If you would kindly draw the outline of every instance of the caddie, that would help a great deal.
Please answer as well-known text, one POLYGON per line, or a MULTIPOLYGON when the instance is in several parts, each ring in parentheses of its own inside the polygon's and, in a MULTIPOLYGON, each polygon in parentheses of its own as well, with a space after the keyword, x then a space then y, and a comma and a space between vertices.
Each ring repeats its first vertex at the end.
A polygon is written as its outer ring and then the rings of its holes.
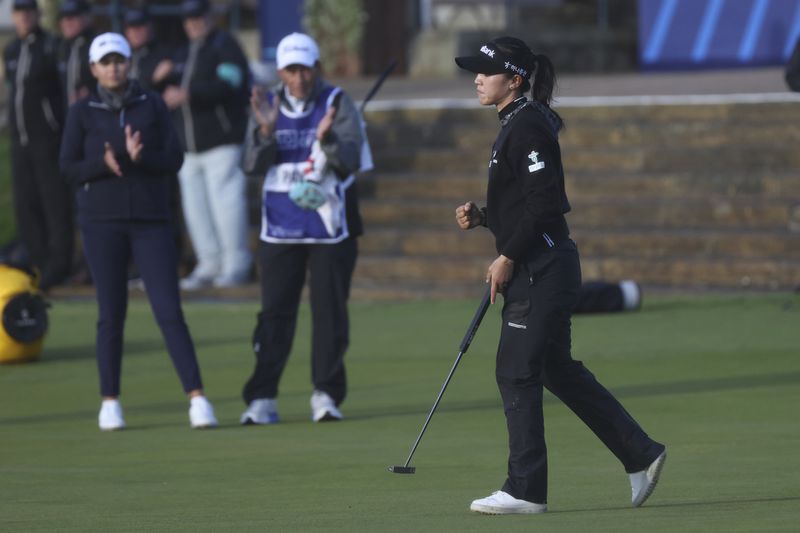
POLYGON ((253 337, 256 364, 253 374, 244 386, 243 398, 248 407, 241 417, 241 424, 267 424, 279 421, 276 402, 279 380, 292 346, 301 293, 308 270, 312 316, 312 383, 311 409, 313 422, 342 419, 339 406, 347 394, 344 357, 349 341, 347 301, 357 254, 357 238, 362 232, 354 174, 362 167, 362 146, 364 139, 361 117, 353 102, 340 88, 329 85, 321 78, 318 45, 309 35, 293 33, 280 40, 276 57, 280 86, 272 93, 253 88, 251 99, 252 118, 247 133, 243 166, 246 172, 264 175, 259 260, 261 279, 261 308, 253 337))

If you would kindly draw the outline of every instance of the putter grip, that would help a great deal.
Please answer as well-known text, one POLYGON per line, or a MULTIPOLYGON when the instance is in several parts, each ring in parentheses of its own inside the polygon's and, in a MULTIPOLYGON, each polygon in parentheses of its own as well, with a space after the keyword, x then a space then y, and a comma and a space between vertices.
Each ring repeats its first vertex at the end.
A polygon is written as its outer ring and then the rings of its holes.
POLYGON ((480 324, 490 304, 491 285, 487 284, 486 290, 473 318, 468 330, 460 345, 460 350, 462 354, 467 351, 480 324))

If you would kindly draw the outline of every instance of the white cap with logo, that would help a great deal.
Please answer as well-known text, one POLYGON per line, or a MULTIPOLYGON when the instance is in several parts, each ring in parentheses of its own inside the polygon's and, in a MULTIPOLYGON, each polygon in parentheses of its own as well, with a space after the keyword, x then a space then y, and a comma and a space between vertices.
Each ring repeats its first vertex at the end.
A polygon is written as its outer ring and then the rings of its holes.
POLYGON ((305 34, 295 32, 284 37, 279 43, 277 48, 276 57, 277 68, 282 69, 288 66, 296 64, 302 65, 308 67, 313 67, 319 59, 319 49, 316 42, 309 36, 305 34))
POLYGON ((118 33, 108 32, 95 37, 90 46, 89 51, 89 59, 90 63, 97 63, 104 57, 109 54, 115 53, 120 55, 127 59, 131 58, 131 48, 125 37, 118 33))

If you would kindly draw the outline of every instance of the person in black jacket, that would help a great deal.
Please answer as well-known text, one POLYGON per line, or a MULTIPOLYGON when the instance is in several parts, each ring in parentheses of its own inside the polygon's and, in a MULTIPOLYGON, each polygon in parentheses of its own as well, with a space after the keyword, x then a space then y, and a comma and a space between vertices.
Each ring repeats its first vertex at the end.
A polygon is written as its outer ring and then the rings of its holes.
POLYGON ((65 101, 69 105, 88 95, 95 82, 89 67, 88 50, 95 33, 91 23, 90 13, 91 9, 89 3, 82 0, 65 0, 59 8, 59 25, 62 36, 61 45, 59 49, 59 68, 65 101))
POLYGON ((183 316, 178 288, 177 261, 170 218, 168 183, 179 169, 183 158, 168 111, 157 93, 142 90, 137 81, 128 81, 131 51, 128 43, 120 34, 106 33, 94 38, 89 51, 92 72, 98 81, 94 92, 74 104, 69 110, 60 156, 61 170, 76 187, 78 218, 86 259, 95 282, 99 310, 96 351, 103 401, 99 415, 99 425, 102 430, 121 429, 125 424, 119 402, 123 331, 127 304, 127 271, 131 257, 139 270, 155 316, 184 389, 190 398, 190 423, 193 428, 217 426, 212 407, 203 394, 202 382, 193 343, 183 316))
POLYGON ((150 14, 146 8, 130 8, 125 12, 124 21, 124 35, 132 47, 131 70, 128 77, 138 80, 143 89, 151 89, 161 93, 165 87, 164 78, 157 79, 155 75, 157 66, 166 60, 170 59, 172 51, 167 47, 156 42, 150 14))
POLYGON ((40 15, 36 0, 14 0, 12 17, 17 36, 4 50, 5 75, 10 89, 9 115, 14 202, 18 233, 33 266, 41 272, 40 287, 45 290, 63 281, 69 273, 74 239, 71 208, 67 186, 59 172, 57 158, 64 117, 64 106, 60 91, 56 54, 59 40, 39 26, 40 15))
POLYGON ((185 161, 179 175, 184 216, 197 261, 194 271, 180 283, 186 291, 208 286, 225 287, 240 285, 249 279, 252 259, 248 243, 248 226, 246 192, 246 178, 240 167, 240 162, 246 124, 249 98, 249 68, 243 52, 233 36, 215 27, 208 0, 189 0, 182 3, 183 25, 190 42, 177 51, 173 62, 166 62, 164 67, 158 67, 158 77, 169 71, 168 85, 163 94, 165 102, 174 113, 179 136, 185 152, 185 161))
POLYGON ((570 211, 558 138, 563 120, 549 107, 555 82, 554 68, 546 56, 533 54, 524 42, 512 37, 501 37, 482 45, 475 55, 455 58, 460 68, 476 73, 475 82, 479 103, 497 107, 501 128, 490 154, 486 208, 469 201, 456 209, 456 221, 463 230, 486 225, 495 237, 497 257, 487 268, 486 281, 490 284, 492 304, 498 294, 503 294, 502 327, 496 363, 496 378, 503 402, 509 435, 508 476, 501 490, 471 503, 471 510, 488 514, 539 513, 547 509, 547 464, 542 407, 543 386, 547 388, 579 416, 622 463, 631 481, 633 507, 641 506, 655 487, 666 457, 665 446, 651 439, 607 389, 598 383, 590 371, 571 357, 571 316, 582 280, 577 245, 571 240, 564 215, 570 211), (523 95, 530 88, 532 101, 523 95))

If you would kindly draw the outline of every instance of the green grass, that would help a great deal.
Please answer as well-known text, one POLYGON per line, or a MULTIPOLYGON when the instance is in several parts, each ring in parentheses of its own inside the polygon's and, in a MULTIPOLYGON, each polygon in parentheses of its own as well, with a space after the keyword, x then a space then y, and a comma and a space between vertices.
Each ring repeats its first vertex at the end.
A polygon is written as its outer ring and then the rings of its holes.
POLYGON ((573 351, 621 400, 652 436, 668 444, 669 456, 659 488, 643 509, 630 510, 627 478, 614 458, 569 410, 549 396, 545 406, 550 465, 550 513, 537 516, 484 517, 468 512, 469 501, 499 488, 505 470, 505 427, 492 372, 498 325, 497 309, 491 309, 415 456, 416 476, 388 474, 386 466, 402 463, 449 368, 477 302, 352 304, 352 346, 348 355, 350 394, 343 407, 346 422, 314 426, 309 418, 308 310, 304 307, 294 353, 283 380, 279 402, 283 423, 270 427, 239 427, 236 422, 243 407, 238 393, 252 366, 249 338, 256 306, 252 303, 190 303, 185 310, 197 343, 207 390, 223 426, 217 430, 193 431, 188 428, 187 406, 145 302, 131 302, 123 377, 123 398, 129 430, 105 435, 96 429, 97 385, 92 351, 95 310, 91 302, 56 302, 51 313, 52 326, 43 358, 39 363, 0 367, 0 531, 570 531, 796 531, 800 512, 800 424, 796 413, 800 400, 800 297, 788 295, 650 298, 642 313, 575 318, 573 351))

